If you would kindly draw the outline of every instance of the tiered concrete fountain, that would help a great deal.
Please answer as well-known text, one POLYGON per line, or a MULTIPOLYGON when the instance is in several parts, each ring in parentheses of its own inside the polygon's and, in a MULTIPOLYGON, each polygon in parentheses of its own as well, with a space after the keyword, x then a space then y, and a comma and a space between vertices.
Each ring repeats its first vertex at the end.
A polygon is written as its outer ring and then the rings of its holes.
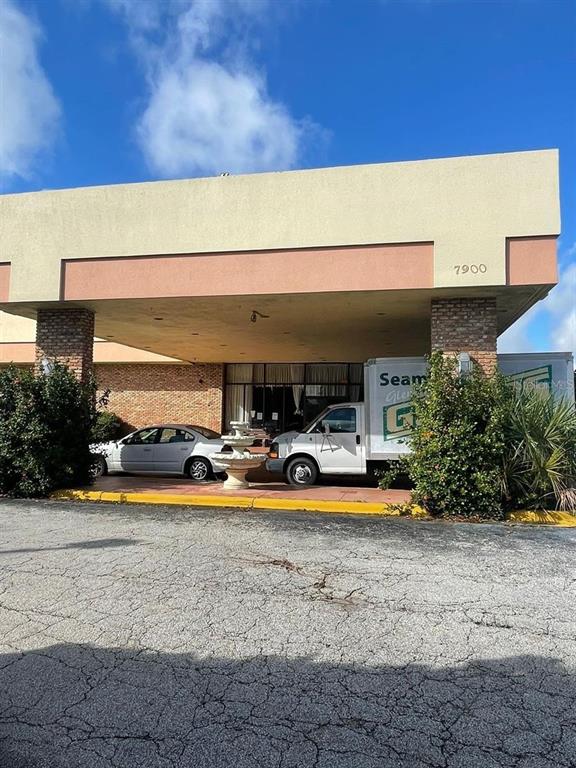
POLYGON ((228 476, 223 485, 223 489, 236 490, 249 487, 246 477, 247 472, 260 466, 266 459, 266 455, 251 454, 247 448, 253 443, 254 437, 248 434, 249 423, 241 422, 229 422, 234 434, 227 434, 220 436, 225 445, 232 448, 232 452, 221 452, 210 454, 212 458, 225 467, 228 476))

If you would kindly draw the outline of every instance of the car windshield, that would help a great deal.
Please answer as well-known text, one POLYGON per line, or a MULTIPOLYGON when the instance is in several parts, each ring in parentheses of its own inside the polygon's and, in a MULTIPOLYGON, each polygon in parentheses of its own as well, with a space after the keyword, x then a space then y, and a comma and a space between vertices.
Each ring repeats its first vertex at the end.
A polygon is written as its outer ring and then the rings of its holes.
POLYGON ((195 425, 187 425, 188 429, 195 431, 199 433, 204 437, 211 440, 220 439, 220 435, 214 431, 207 428, 195 425))

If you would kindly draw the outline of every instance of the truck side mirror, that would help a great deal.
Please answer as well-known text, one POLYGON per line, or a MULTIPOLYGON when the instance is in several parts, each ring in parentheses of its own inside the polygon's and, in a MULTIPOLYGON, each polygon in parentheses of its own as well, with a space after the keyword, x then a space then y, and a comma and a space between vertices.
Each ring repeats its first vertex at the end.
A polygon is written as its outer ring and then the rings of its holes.
POLYGON ((324 434, 330 434, 330 426, 329 422, 325 421, 323 421, 322 424, 322 430, 324 434))

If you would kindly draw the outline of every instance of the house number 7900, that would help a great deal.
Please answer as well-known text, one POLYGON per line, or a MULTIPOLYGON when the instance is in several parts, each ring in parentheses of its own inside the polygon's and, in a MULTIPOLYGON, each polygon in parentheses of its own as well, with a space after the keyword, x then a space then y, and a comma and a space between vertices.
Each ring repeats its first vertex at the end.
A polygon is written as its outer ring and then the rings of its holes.
POLYGON ((463 264, 455 265, 454 268, 456 270, 456 274, 465 274, 469 272, 473 274, 486 273, 487 269, 486 265, 482 263, 478 264, 463 264))

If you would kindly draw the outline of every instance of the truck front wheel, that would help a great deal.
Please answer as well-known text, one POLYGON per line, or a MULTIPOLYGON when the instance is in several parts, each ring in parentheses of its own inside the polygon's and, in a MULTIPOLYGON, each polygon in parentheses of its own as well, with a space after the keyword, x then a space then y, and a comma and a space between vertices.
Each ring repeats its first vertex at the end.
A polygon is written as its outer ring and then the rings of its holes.
POLYGON ((312 485, 316 482, 318 475, 318 470, 316 464, 310 459, 304 457, 293 459, 288 465, 286 472, 288 482, 292 485, 301 486, 312 485))

